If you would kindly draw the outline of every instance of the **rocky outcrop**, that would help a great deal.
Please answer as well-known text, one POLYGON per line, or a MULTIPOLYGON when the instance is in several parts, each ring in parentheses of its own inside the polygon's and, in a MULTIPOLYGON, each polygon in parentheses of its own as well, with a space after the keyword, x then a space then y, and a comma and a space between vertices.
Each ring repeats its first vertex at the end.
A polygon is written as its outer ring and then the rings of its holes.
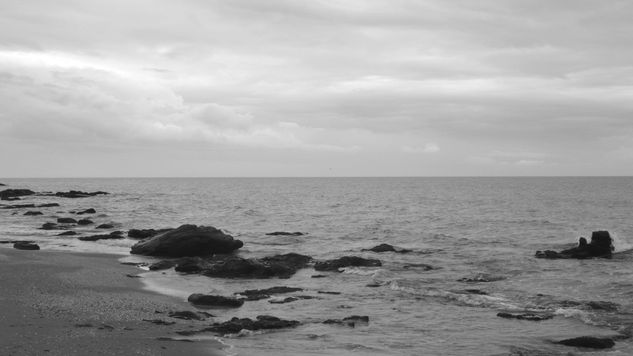
POLYGON ((540 321, 552 319, 555 316, 551 314, 536 314, 530 313, 518 314, 514 314, 502 312, 497 314, 497 318, 498 317, 509 319, 525 320, 532 321, 540 321))
POLYGON ((155 236, 162 233, 173 230, 173 228, 168 228, 164 229, 157 229, 159 230, 151 229, 130 229, 128 232, 128 236, 129 238, 138 239, 144 239, 155 236))
POLYGON ((183 225, 178 228, 139 242, 132 247, 131 252, 133 254, 176 257, 193 256, 206 256, 216 254, 226 254, 242 247, 243 243, 239 240, 234 240, 232 236, 224 233, 220 230, 213 227, 209 227, 192 225, 183 225))
POLYGON ((29 241, 18 241, 13 244, 14 249, 25 250, 40 250, 39 246, 33 242, 29 241))
POLYGON ((576 259, 599 258, 611 258, 614 249, 610 235, 608 231, 593 231, 590 244, 584 237, 580 237, 578 246, 570 249, 558 252, 549 250, 536 252, 535 257, 549 259, 576 259))
POLYGON ((361 257, 353 256, 345 256, 340 258, 331 260, 321 261, 316 262, 315 266, 315 270, 320 271, 338 271, 339 268, 348 267, 377 267, 382 266, 381 261, 374 259, 366 259, 361 257))
POLYGON ((282 319, 272 316, 264 315, 256 316, 256 321, 249 318, 237 318, 235 317, 228 321, 221 323, 215 323, 210 327, 197 331, 183 331, 178 333, 182 335, 191 335, 202 332, 213 332, 221 334, 236 334, 243 330, 257 331, 260 330, 271 330, 295 327, 299 325, 300 321, 282 319))
POLYGON ((82 236, 78 238, 79 240, 84 241, 95 241, 107 239, 123 239, 124 237, 122 232, 120 231, 115 231, 109 234, 98 235, 82 236))
POLYGON ((361 251, 369 251, 379 253, 386 252, 407 253, 411 252, 411 250, 399 248, 389 244, 384 243, 373 247, 369 249, 364 249, 361 251))
POLYGON ((163 260, 149 265, 149 270, 153 271, 160 270, 168 269, 174 267, 177 263, 177 261, 173 260, 163 260))
POLYGON ((616 343, 610 338, 602 338, 587 336, 580 337, 562 340, 557 342, 559 344, 570 346, 598 349, 603 349, 612 348, 616 343))
POLYGON ((31 195, 35 194, 35 192, 31 190, 27 189, 8 189, 0 191, 0 200, 9 200, 12 198, 16 198, 18 197, 31 195))
MULTIPOLYGON (((246 259, 235 256, 216 261, 206 261, 200 267, 201 273, 209 277, 226 278, 272 278, 276 277, 281 278, 288 278, 295 274, 298 269, 306 267, 311 257, 294 253, 278 255, 256 259, 246 259)), ((178 272, 179 267, 175 268, 178 272)))
POLYGON ((189 296, 188 299, 189 302, 195 305, 215 307, 224 307, 233 308, 242 307, 244 300, 232 297, 228 297, 213 295, 208 295, 196 293, 189 296))

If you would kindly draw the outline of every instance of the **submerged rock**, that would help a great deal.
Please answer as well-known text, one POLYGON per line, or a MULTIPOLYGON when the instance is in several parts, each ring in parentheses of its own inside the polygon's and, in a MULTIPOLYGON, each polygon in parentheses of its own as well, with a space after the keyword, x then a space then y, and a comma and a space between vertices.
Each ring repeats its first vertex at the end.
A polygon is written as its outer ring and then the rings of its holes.
POLYGON ((587 241, 584 237, 580 237, 578 246, 570 249, 559 252, 549 250, 536 252, 535 257, 549 259, 576 259, 599 258, 611 258, 614 249, 610 235, 608 231, 592 231, 591 243, 587 243, 587 241))
POLYGON ((580 337, 562 340, 557 342, 559 344, 570 346, 589 348, 598 349, 603 349, 612 348, 616 343, 610 338, 600 338, 587 336, 580 337))
POLYGON ((484 273, 481 273, 477 275, 472 277, 464 277, 457 280, 457 281, 461 282, 472 283, 482 283, 493 282, 502 280, 506 279, 504 278, 506 277, 489 275, 484 273))
POLYGON ((76 223, 79 225, 85 226, 86 225, 90 225, 94 223, 92 220, 88 219, 81 219, 76 223))
POLYGON ((366 259, 361 257, 353 256, 345 256, 340 258, 331 260, 321 261, 316 262, 315 266, 315 270, 320 271, 338 271, 339 268, 348 267, 375 267, 382 266, 381 261, 374 259, 366 259))
POLYGON ((35 194, 35 192, 31 190, 27 189, 5 189, 7 190, 0 191, 0 200, 9 200, 12 198, 14 198, 22 196, 26 196, 35 194))
POLYGON ((84 241, 94 241, 108 239, 121 239, 125 238, 121 235, 124 234, 120 231, 115 231, 109 234, 98 235, 82 236, 78 238, 79 240, 84 241))
POLYGON ((74 231, 65 231, 56 235, 59 236, 69 236, 76 235, 78 234, 74 231))
POLYGON ((101 224, 97 226, 96 225, 96 229, 110 229, 114 228, 114 225, 110 224, 106 224, 108 223, 104 224, 101 224))
POLYGON ((64 192, 57 192, 54 194, 44 194, 42 195, 50 196, 54 196, 68 198, 79 198, 90 197, 98 195, 105 195, 109 194, 109 193, 101 191, 93 192, 85 192, 81 191, 71 190, 72 191, 64 192))
POLYGON ((152 229, 130 229, 128 232, 128 236, 129 238, 138 239, 143 239, 155 236, 162 233, 173 230, 173 228, 168 228, 164 229, 160 229, 156 230, 152 229))
POLYGON ((54 230, 59 228, 58 224, 56 223, 51 222, 47 222, 43 224, 39 229, 46 230, 54 230))
POLYGON ((89 214, 95 214, 96 212, 97 211, 93 208, 89 208, 82 211, 76 212, 74 213, 78 215, 89 214))
POLYGON ((177 257, 192 256, 201 256, 230 253, 243 246, 242 241, 233 239, 233 237, 213 227, 190 225, 183 225, 178 228, 162 233, 146 240, 141 241, 132 246, 131 253, 144 255, 177 257))
POLYGON ((369 322, 369 317, 367 316, 362 316, 355 315, 341 319, 329 319, 324 321, 323 323, 326 324, 334 324, 345 325, 351 327, 355 327, 358 325, 367 325, 369 322))
POLYGON ((231 297, 227 297, 214 295, 208 295, 196 293, 189 296, 188 299, 189 302, 195 305, 209 306, 218 307, 228 307, 233 308, 240 307, 244 304, 244 300, 231 297))
POLYGON ((535 314, 531 313, 519 314, 514 314, 502 312, 497 314, 497 318, 498 317, 509 319, 513 319, 533 321, 540 321, 552 319, 555 316, 551 314, 535 314))
POLYGON ((36 207, 57 207, 61 206, 57 203, 44 203, 46 204, 41 204, 36 207))
POLYGON ((37 206, 34 204, 18 204, 16 205, 4 205, 0 208, 5 209, 13 209, 30 208, 34 208, 37 206))
POLYGON ((32 216, 43 215, 43 213, 39 211, 28 211, 23 214, 23 215, 28 216, 32 216))
POLYGON ((411 252, 411 250, 399 248, 393 247, 395 246, 388 244, 384 243, 373 247, 369 249, 364 249, 361 251, 369 251, 379 253, 386 252, 407 253, 411 252))
POLYGON ((301 232, 291 232, 275 231, 277 232, 267 233, 266 234, 266 235, 273 236, 302 236, 305 234, 301 232))
POLYGON ((33 242, 29 241, 18 241, 13 244, 14 249, 25 250, 40 250, 39 246, 33 242))

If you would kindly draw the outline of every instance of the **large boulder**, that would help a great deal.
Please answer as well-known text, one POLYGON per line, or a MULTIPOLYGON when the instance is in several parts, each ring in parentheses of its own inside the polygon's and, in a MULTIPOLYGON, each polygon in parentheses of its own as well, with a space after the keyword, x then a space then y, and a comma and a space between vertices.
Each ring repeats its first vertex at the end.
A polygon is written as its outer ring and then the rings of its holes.
POLYGON ((175 257, 194 256, 203 256, 217 254, 226 254, 243 247, 242 241, 233 239, 233 237, 213 227, 190 225, 183 225, 176 229, 168 231, 137 243, 131 249, 132 254, 175 257))
POLYGON ((614 249, 610 235, 608 231, 593 231, 590 244, 584 237, 580 237, 578 246, 576 247, 558 252, 549 250, 536 252, 535 257, 539 258, 554 259, 572 259, 602 258, 611 258, 614 249))

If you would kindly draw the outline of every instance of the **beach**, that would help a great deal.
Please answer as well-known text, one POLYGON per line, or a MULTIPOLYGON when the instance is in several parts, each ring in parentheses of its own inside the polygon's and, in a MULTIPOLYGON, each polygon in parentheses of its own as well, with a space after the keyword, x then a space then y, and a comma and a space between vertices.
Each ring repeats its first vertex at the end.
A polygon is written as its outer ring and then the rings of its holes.
POLYGON ((190 306, 184 301, 143 290, 139 279, 130 277, 141 271, 135 267, 119 264, 117 255, 92 254, 49 251, 26 251, 2 248, 0 252, 0 334, 2 338, 0 345, 0 355, 120 355, 220 355, 222 345, 213 339, 191 342, 168 340, 176 336, 175 331, 186 330, 203 322, 171 318, 166 315, 172 311, 192 310, 190 306), (162 320, 173 325, 162 325, 143 320, 162 320))

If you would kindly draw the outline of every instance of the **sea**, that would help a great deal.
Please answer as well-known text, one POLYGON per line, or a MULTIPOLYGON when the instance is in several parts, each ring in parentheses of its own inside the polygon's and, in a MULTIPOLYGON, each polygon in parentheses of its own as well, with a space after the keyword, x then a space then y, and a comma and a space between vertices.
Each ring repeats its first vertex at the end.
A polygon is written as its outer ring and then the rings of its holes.
MULTIPOLYGON (((325 260, 348 255, 379 259, 383 266, 343 268, 340 272, 318 272, 309 266, 288 279, 225 279, 180 274, 174 271, 139 271, 144 288, 184 300, 192 293, 231 295, 239 291, 279 286, 300 287, 305 291, 289 295, 309 295, 315 297, 279 305, 267 300, 247 302, 239 309, 211 310, 219 322, 235 317, 270 315, 302 322, 299 327, 283 330, 222 335, 201 334, 197 338, 217 338, 226 346, 222 352, 231 355, 633 355, 633 339, 629 338, 633 324, 633 177, 537 177, 429 178, 203 178, 1 179, 10 188, 27 188, 37 191, 106 191, 112 194, 85 198, 29 197, 14 203, 59 202, 61 207, 41 208, 43 216, 22 216, 24 210, 0 209, 0 240, 34 240, 44 249, 118 254, 119 262, 154 262, 154 258, 129 255, 130 246, 138 241, 130 239, 83 242, 72 236, 54 236, 60 232, 36 229, 56 217, 74 216, 68 211, 93 208, 98 212, 90 217, 97 223, 112 223, 115 230, 177 227, 183 224, 215 226, 245 243, 237 253, 241 257, 259 257, 294 252, 325 260), (589 237, 596 230, 608 230, 614 239, 615 253, 612 259, 548 260, 533 257, 537 250, 561 250, 575 246, 580 236, 589 237), (559 345, 557 341, 581 336, 616 337, 615 347, 604 351, 559 345), (535 313, 554 317, 543 321, 498 318, 497 313, 535 313), (328 319, 339 319, 354 315, 368 316, 369 322, 352 326, 322 323, 328 319), (411 251, 407 253, 362 251, 384 242, 411 251), (303 236, 269 236, 274 231, 303 232, 303 236)), ((94 226, 75 228, 83 234, 96 234, 94 226)))

